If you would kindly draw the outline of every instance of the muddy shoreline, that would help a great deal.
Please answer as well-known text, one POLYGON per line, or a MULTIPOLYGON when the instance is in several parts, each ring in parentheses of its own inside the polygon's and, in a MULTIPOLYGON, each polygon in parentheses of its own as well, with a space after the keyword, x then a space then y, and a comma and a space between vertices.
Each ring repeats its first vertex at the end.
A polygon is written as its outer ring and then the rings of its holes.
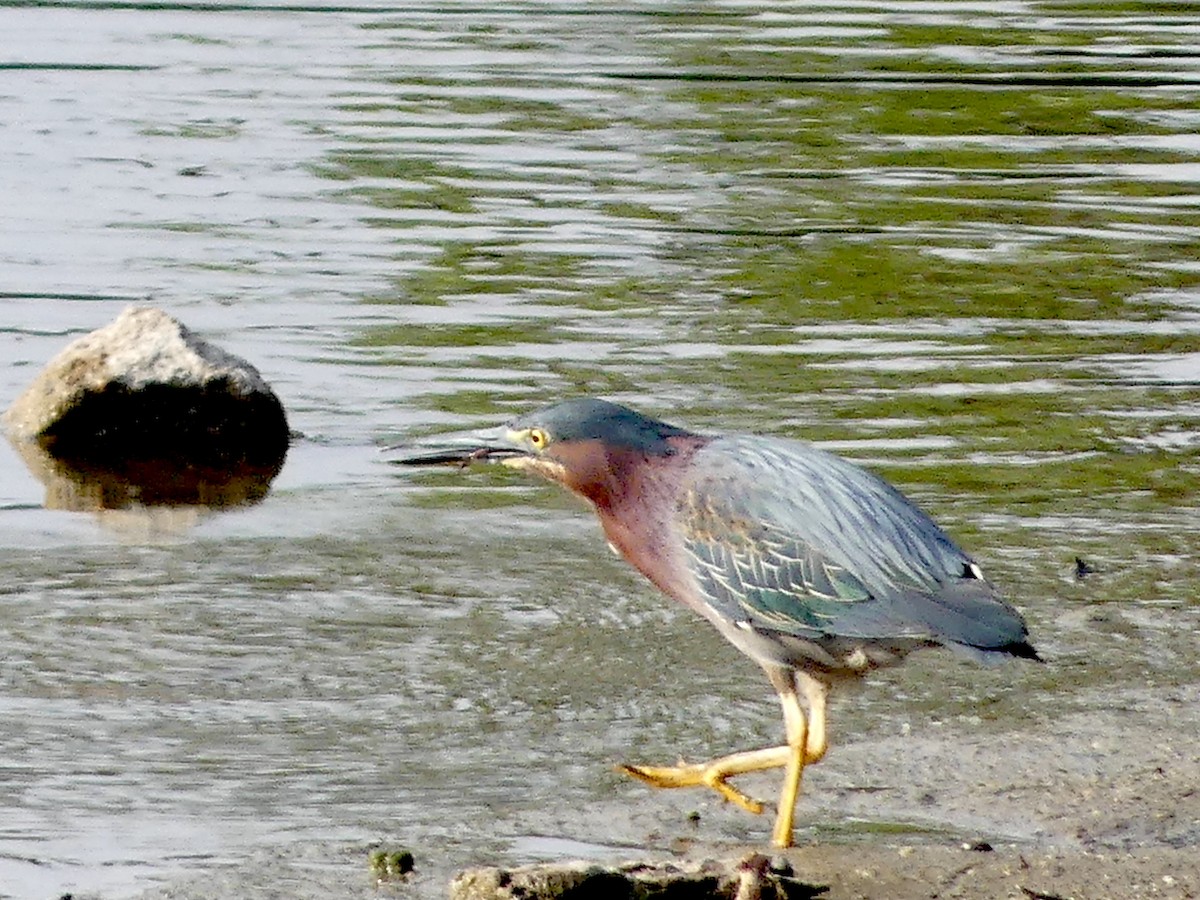
MULTIPOLYGON (((1105 713, 1083 712, 1030 730, 997 736, 942 733, 845 744, 808 775, 808 793, 799 808, 798 846, 782 853, 804 881, 828 886, 828 900, 974 897, 1055 898, 1192 898, 1200 895, 1200 749, 1194 740, 1200 689, 1191 686, 1142 697, 1129 695, 1105 713)), ((380 884, 369 873, 367 845, 312 844, 298 853, 260 855, 255 861, 144 893, 143 900, 278 895, 321 897, 445 897, 455 871, 479 865, 514 866, 531 860, 498 853, 485 859, 456 856, 453 845, 414 847, 417 871, 406 879, 380 884)), ((592 858, 598 861, 736 859, 753 852, 769 852, 762 844, 723 840, 727 826, 745 825, 745 814, 692 791, 635 794, 632 806, 615 799, 586 809, 549 811, 547 822, 527 821, 545 836, 552 820, 567 833, 610 834, 614 844, 571 847, 564 834, 542 838, 548 850, 559 839, 566 848, 560 859, 592 858), (650 820, 663 826, 642 834, 646 851, 631 846, 632 831, 650 820)), ((769 777, 745 781, 765 793, 772 785, 769 777)), ((758 819, 765 842, 770 815, 758 819)))

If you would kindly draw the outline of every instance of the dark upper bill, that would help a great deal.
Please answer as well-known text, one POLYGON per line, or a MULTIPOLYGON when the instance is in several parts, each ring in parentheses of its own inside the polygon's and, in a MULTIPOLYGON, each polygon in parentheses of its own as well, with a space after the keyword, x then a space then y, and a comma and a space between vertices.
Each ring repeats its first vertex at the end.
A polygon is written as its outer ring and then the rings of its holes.
POLYGON ((384 452, 401 454, 389 460, 392 464, 410 466, 466 465, 478 461, 492 461, 527 455, 528 451, 508 437, 507 429, 499 428, 484 431, 438 436, 384 448, 384 452))

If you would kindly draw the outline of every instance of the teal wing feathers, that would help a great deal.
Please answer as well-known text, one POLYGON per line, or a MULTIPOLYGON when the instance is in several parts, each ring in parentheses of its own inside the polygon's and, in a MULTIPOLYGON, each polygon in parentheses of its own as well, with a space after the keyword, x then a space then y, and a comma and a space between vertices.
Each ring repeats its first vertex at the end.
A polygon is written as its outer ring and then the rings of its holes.
POLYGON ((994 650, 1023 642, 1026 632, 1020 616, 994 593, 973 561, 924 513, 883 479, 845 460, 804 443, 777 439, 727 437, 716 440, 697 453, 678 500, 676 519, 691 572, 704 602, 727 620, 750 627, 815 640, 826 638, 926 640, 994 650))

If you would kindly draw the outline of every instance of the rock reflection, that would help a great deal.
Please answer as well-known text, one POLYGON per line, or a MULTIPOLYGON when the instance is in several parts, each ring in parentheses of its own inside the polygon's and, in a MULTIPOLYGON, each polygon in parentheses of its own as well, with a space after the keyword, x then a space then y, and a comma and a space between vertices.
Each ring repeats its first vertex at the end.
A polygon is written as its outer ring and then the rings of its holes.
POLYGON ((282 455, 276 461, 252 463, 237 459, 222 466, 199 464, 180 458, 128 456, 122 459, 110 458, 98 461, 57 454, 41 442, 10 437, 10 442, 32 472, 46 487, 45 507, 49 509, 76 511, 126 510, 141 507, 181 507, 190 506, 218 509, 256 504, 266 496, 273 480, 282 467, 282 455))

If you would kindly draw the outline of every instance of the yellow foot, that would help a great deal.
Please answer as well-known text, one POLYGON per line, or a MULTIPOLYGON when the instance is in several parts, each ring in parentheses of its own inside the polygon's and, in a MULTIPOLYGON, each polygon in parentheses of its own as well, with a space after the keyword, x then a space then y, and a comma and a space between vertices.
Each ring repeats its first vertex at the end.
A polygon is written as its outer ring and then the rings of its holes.
POLYGON ((667 767, 622 765, 619 770, 656 787, 667 788, 706 786, 716 791, 729 801, 754 814, 760 814, 763 810, 763 804, 747 795, 728 783, 728 778, 741 774, 785 766, 793 751, 787 746, 776 747, 734 754, 710 762, 667 767))
POLYGON ((763 804, 751 798, 728 783, 724 774, 712 771, 706 764, 697 764, 689 766, 661 767, 625 765, 618 766, 619 771, 659 788, 669 788, 699 786, 707 786, 717 791, 727 800, 754 814, 760 814, 763 810, 763 804))

